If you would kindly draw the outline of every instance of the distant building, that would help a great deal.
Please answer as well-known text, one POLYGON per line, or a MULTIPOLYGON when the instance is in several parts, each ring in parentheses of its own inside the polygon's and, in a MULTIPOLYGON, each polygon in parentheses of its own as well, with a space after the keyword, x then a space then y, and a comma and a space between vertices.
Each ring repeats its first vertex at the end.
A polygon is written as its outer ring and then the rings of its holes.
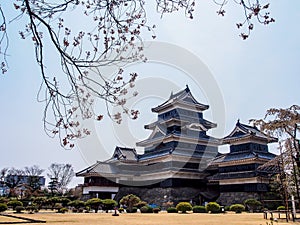
MULTIPOLYGON (((144 147, 144 154, 137 154, 136 150, 131 148, 116 147, 112 157, 105 161, 99 161, 75 175, 84 177, 83 194, 85 198, 97 197, 102 198, 113 198, 117 200, 127 194, 136 194, 147 202, 161 205, 167 201, 177 202, 182 201, 190 201, 200 204, 209 201, 221 199, 231 186, 237 188, 236 184, 248 182, 248 170, 243 168, 243 163, 239 162, 242 173, 237 176, 232 171, 230 162, 235 163, 228 158, 236 156, 240 160, 248 160, 248 156, 254 149, 259 148, 254 155, 258 154, 259 161, 249 162, 252 172, 257 165, 259 165, 275 156, 267 151, 267 138, 255 128, 241 124, 226 138, 220 139, 209 136, 207 132, 218 125, 203 118, 203 113, 210 106, 199 103, 193 96, 188 86, 185 89, 175 94, 171 94, 168 100, 156 107, 152 108, 152 112, 158 113, 157 121, 144 126, 152 131, 149 137, 145 140, 138 142, 137 146, 144 147), (225 143, 231 144, 231 152, 226 155, 219 155, 218 146, 225 143), (249 138, 244 134, 250 131, 255 132, 256 136, 251 134, 249 138), (234 180, 230 180, 229 176, 235 176, 234 180), (247 148, 247 153, 243 152, 247 148)), ((256 185, 252 192, 260 191, 256 185)), ((240 188, 242 193, 248 190, 240 188)), ((253 183, 252 179, 249 183, 253 183)))
POLYGON ((7 175, 0 183, 0 196, 6 196, 10 194, 11 188, 14 188, 16 192, 21 193, 29 187, 33 188, 34 189, 38 189, 44 186, 45 186, 45 178, 42 176, 36 176, 18 175, 7 175))
POLYGON ((45 186, 45 177, 43 176, 37 176, 19 175, 9 175, 4 178, 4 182, 6 183, 23 184, 30 185, 31 183, 35 183, 36 185, 42 187, 40 186, 45 186))

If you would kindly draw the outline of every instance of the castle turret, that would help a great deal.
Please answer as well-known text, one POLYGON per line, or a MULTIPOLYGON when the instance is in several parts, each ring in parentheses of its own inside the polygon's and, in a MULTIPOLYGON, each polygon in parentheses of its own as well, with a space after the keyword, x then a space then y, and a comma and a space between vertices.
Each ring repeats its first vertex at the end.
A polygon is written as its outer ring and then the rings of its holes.
POLYGON ((243 124, 238 120, 234 129, 229 135, 223 138, 223 144, 230 144, 230 151, 228 154, 224 154, 216 158, 212 164, 216 164, 218 167, 218 173, 213 176, 210 180, 218 181, 220 190, 220 198, 217 200, 221 203, 225 202, 230 204, 243 201, 248 198, 260 199, 260 194, 268 191, 268 187, 269 179, 268 174, 262 173, 257 170, 259 166, 264 164, 276 156, 268 151, 268 144, 277 141, 277 139, 269 136, 261 132, 254 126, 243 124))

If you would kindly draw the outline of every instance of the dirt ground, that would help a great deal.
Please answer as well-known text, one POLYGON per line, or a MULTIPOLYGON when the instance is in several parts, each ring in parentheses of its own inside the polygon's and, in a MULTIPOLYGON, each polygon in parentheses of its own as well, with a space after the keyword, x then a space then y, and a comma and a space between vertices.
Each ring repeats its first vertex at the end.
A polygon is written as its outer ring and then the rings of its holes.
MULTIPOLYGON (((60 214, 47 212, 47 213, 28 214, 26 213, 17 215, 19 216, 34 219, 46 221, 47 224, 56 225, 100 225, 150 225, 267 225, 271 225, 271 221, 263 219, 263 213, 248 213, 236 214, 232 213, 220 214, 170 214, 162 212, 158 214, 142 214, 138 213, 134 214, 121 214, 118 216, 114 216, 110 213, 87 213, 89 214, 83 213, 79 214, 71 213, 60 214)), ((21 220, 0 216, 0 224, 3 222, 22 221, 21 220)), ((300 223, 287 223, 284 221, 279 221, 278 224, 282 225, 291 224, 300 224, 300 223)), ((274 224, 277 224, 275 221, 274 224)))

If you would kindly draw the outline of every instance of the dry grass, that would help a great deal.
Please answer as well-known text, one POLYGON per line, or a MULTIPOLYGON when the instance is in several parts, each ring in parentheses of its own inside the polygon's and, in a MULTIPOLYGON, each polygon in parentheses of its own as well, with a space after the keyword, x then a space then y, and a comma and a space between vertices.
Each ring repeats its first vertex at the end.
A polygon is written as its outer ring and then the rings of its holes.
POLYGON ((20 222, 25 220, 22 220, 14 218, 2 216, 0 216, 0 223, 7 222, 20 222))
MULTIPOLYGON (((270 224, 270 221, 264 220, 262 213, 254 213, 252 214, 248 213, 236 214, 232 213, 220 214, 169 214, 165 213, 153 214, 142 214, 138 213, 134 214, 120 214, 120 216, 113 216, 109 213, 101 213, 95 214, 91 213, 87 214, 83 213, 79 214, 71 213, 62 214, 54 213, 47 213, 27 214, 25 213, 20 216, 34 219, 47 221, 47 224, 56 225, 96 225, 100 224, 105 225, 266 225, 266 223, 270 224)), ((10 218, 0 216, 0 223, 2 222, 11 221, 10 218)), ((283 221, 277 224, 282 225, 290 224, 283 221)), ((300 224, 300 223, 292 223, 295 224, 300 224)))

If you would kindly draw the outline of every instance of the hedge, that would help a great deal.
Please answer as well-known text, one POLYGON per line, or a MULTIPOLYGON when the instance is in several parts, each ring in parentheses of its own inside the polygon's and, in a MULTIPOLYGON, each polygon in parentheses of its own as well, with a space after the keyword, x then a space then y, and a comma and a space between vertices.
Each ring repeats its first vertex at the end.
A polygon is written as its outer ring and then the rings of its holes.
POLYGON ((6 204, 4 203, 0 203, 0 212, 3 212, 7 210, 8 208, 6 204))
POLYGON ((174 207, 169 207, 167 210, 168 213, 177 213, 178 212, 176 208, 174 207))
POLYGON ((206 209, 205 206, 197 206, 197 205, 193 207, 193 213, 206 213, 206 209))
POLYGON ((181 211, 182 213, 186 213, 187 211, 191 211, 192 209, 192 205, 188 202, 181 202, 177 204, 176 207, 177 211, 181 211))
POLYGON ((240 212, 245 211, 245 206, 241 204, 234 204, 230 206, 230 211, 233 211, 237 213, 242 213, 240 212))
POLYGON ((220 205, 218 203, 214 202, 209 202, 206 206, 206 211, 208 212, 215 213, 219 213, 220 211, 220 205))

